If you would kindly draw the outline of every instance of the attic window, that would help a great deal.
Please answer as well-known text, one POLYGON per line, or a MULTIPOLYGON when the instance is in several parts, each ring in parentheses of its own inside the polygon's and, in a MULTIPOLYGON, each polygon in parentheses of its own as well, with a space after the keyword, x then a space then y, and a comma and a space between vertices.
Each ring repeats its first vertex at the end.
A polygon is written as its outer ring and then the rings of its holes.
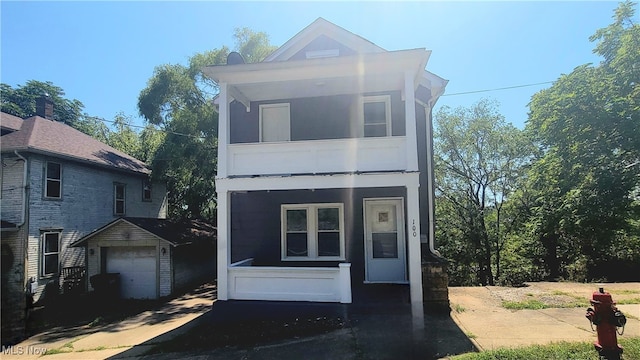
POLYGON ((306 51, 306 58, 309 59, 320 58, 335 57, 339 56, 339 49, 330 49, 326 50, 306 51))

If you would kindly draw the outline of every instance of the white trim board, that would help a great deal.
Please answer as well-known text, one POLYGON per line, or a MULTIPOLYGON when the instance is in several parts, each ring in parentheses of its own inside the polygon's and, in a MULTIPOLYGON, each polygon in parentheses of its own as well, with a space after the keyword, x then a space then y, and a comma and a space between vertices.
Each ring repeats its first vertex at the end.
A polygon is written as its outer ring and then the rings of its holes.
POLYGON ((402 173, 388 173, 354 174, 316 175, 286 176, 270 176, 251 178, 247 177, 239 178, 221 178, 216 179, 216 189, 218 194, 231 191, 285 190, 306 189, 356 188, 387 187, 393 187, 397 186, 408 187, 419 187, 419 172, 404 172, 402 173))

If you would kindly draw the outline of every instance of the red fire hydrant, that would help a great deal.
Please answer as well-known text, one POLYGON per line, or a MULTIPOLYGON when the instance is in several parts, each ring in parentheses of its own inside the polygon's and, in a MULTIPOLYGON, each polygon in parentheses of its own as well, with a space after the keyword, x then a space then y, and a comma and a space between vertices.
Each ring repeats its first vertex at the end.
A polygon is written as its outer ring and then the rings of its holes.
POLYGON ((626 323, 626 318, 616 307, 609 292, 605 292, 603 288, 599 288, 599 291, 593 293, 590 302, 593 307, 587 308, 586 315, 590 322, 593 331, 593 325, 596 325, 597 337, 597 342, 594 343, 595 348, 598 352, 600 357, 609 360, 618 360, 623 352, 623 348, 617 343, 617 328, 623 328, 618 334, 622 335, 624 331, 624 327, 626 323))

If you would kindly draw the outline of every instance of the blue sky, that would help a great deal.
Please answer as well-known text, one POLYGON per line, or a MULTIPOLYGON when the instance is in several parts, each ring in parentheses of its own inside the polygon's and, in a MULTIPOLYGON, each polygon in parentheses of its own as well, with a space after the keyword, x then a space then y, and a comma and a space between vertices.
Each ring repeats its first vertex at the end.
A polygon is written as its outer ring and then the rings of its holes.
POLYGON ((155 66, 168 63, 186 64, 190 55, 225 45, 234 47, 232 35, 235 28, 244 27, 267 32, 273 45, 281 45, 317 18, 322 17, 389 50, 425 48, 433 51, 427 69, 451 81, 437 106, 470 106, 483 97, 495 99, 500 105, 500 111, 508 121, 522 128, 527 117, 527 105, 532 95, 550 84, 464 95, 456 93, 553 81, 581 64, 601 61, 592 52, 594 45, 588 39, 597 29, 609 25, 618 2, 341 2, 166 2, 154 1, 132 2, 27 2, 1 1, 0 5, 1 17, 1 58, 0 81, 15 87, 31 80, 50 81, 64 89, 67 97, 81 100, 88 114, 110 120, 120 111, 133 117, 138 125, 142 123, 136 107, 138 94, 145 86, 155 66))

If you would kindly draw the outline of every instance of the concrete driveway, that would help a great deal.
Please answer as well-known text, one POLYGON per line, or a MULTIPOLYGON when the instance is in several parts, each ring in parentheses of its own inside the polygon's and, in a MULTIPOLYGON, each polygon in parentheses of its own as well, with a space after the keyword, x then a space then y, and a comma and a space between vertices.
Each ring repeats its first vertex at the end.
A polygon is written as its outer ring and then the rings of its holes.
POLYGON ((117 323, 112 323, 101 326, 93 327, 86 326, 69 328, 62 331, 49 331, 35 335, 10 348, 4 349, 1 355, 1 359, 38 359, 44 352, 48 352, 45 359, 106 359, 125 352, 130 356, 140 355, 155 345, 151 340, 163 341, 163 334, 170 334, 175 336, 190 329, 190 325, 195 323, 195 319, 210 311, 215 295, 215 284, 206 284, 169 301, 159 309, 152 311, 146 311, 117 323))
MULTIPOLYGON (((640 299, 640 283, 590 284, 554 282, 538 282, 522 288, 486 287, 449 287, 449 296, 452 309, 451 315, 454 320, 480 350, 488 350, 504 347, 515 347, 564 341, 572 342, 597 340, 596 333, 591 330, 589 322, 585 317, 586 306, 560 308, 583 301, 587 304, 593 293, 600 287, 611 293, 614 301, 621 301, 627 299, 640 299), (529 299, 535 299, 554 307, 537 310, 508 310, 501 306, 503 301, 525 301, 529 299)), ((621 305, 617 306, 628 318, 623 337, 640 337, 640 304, 636 304, 621 305)))

